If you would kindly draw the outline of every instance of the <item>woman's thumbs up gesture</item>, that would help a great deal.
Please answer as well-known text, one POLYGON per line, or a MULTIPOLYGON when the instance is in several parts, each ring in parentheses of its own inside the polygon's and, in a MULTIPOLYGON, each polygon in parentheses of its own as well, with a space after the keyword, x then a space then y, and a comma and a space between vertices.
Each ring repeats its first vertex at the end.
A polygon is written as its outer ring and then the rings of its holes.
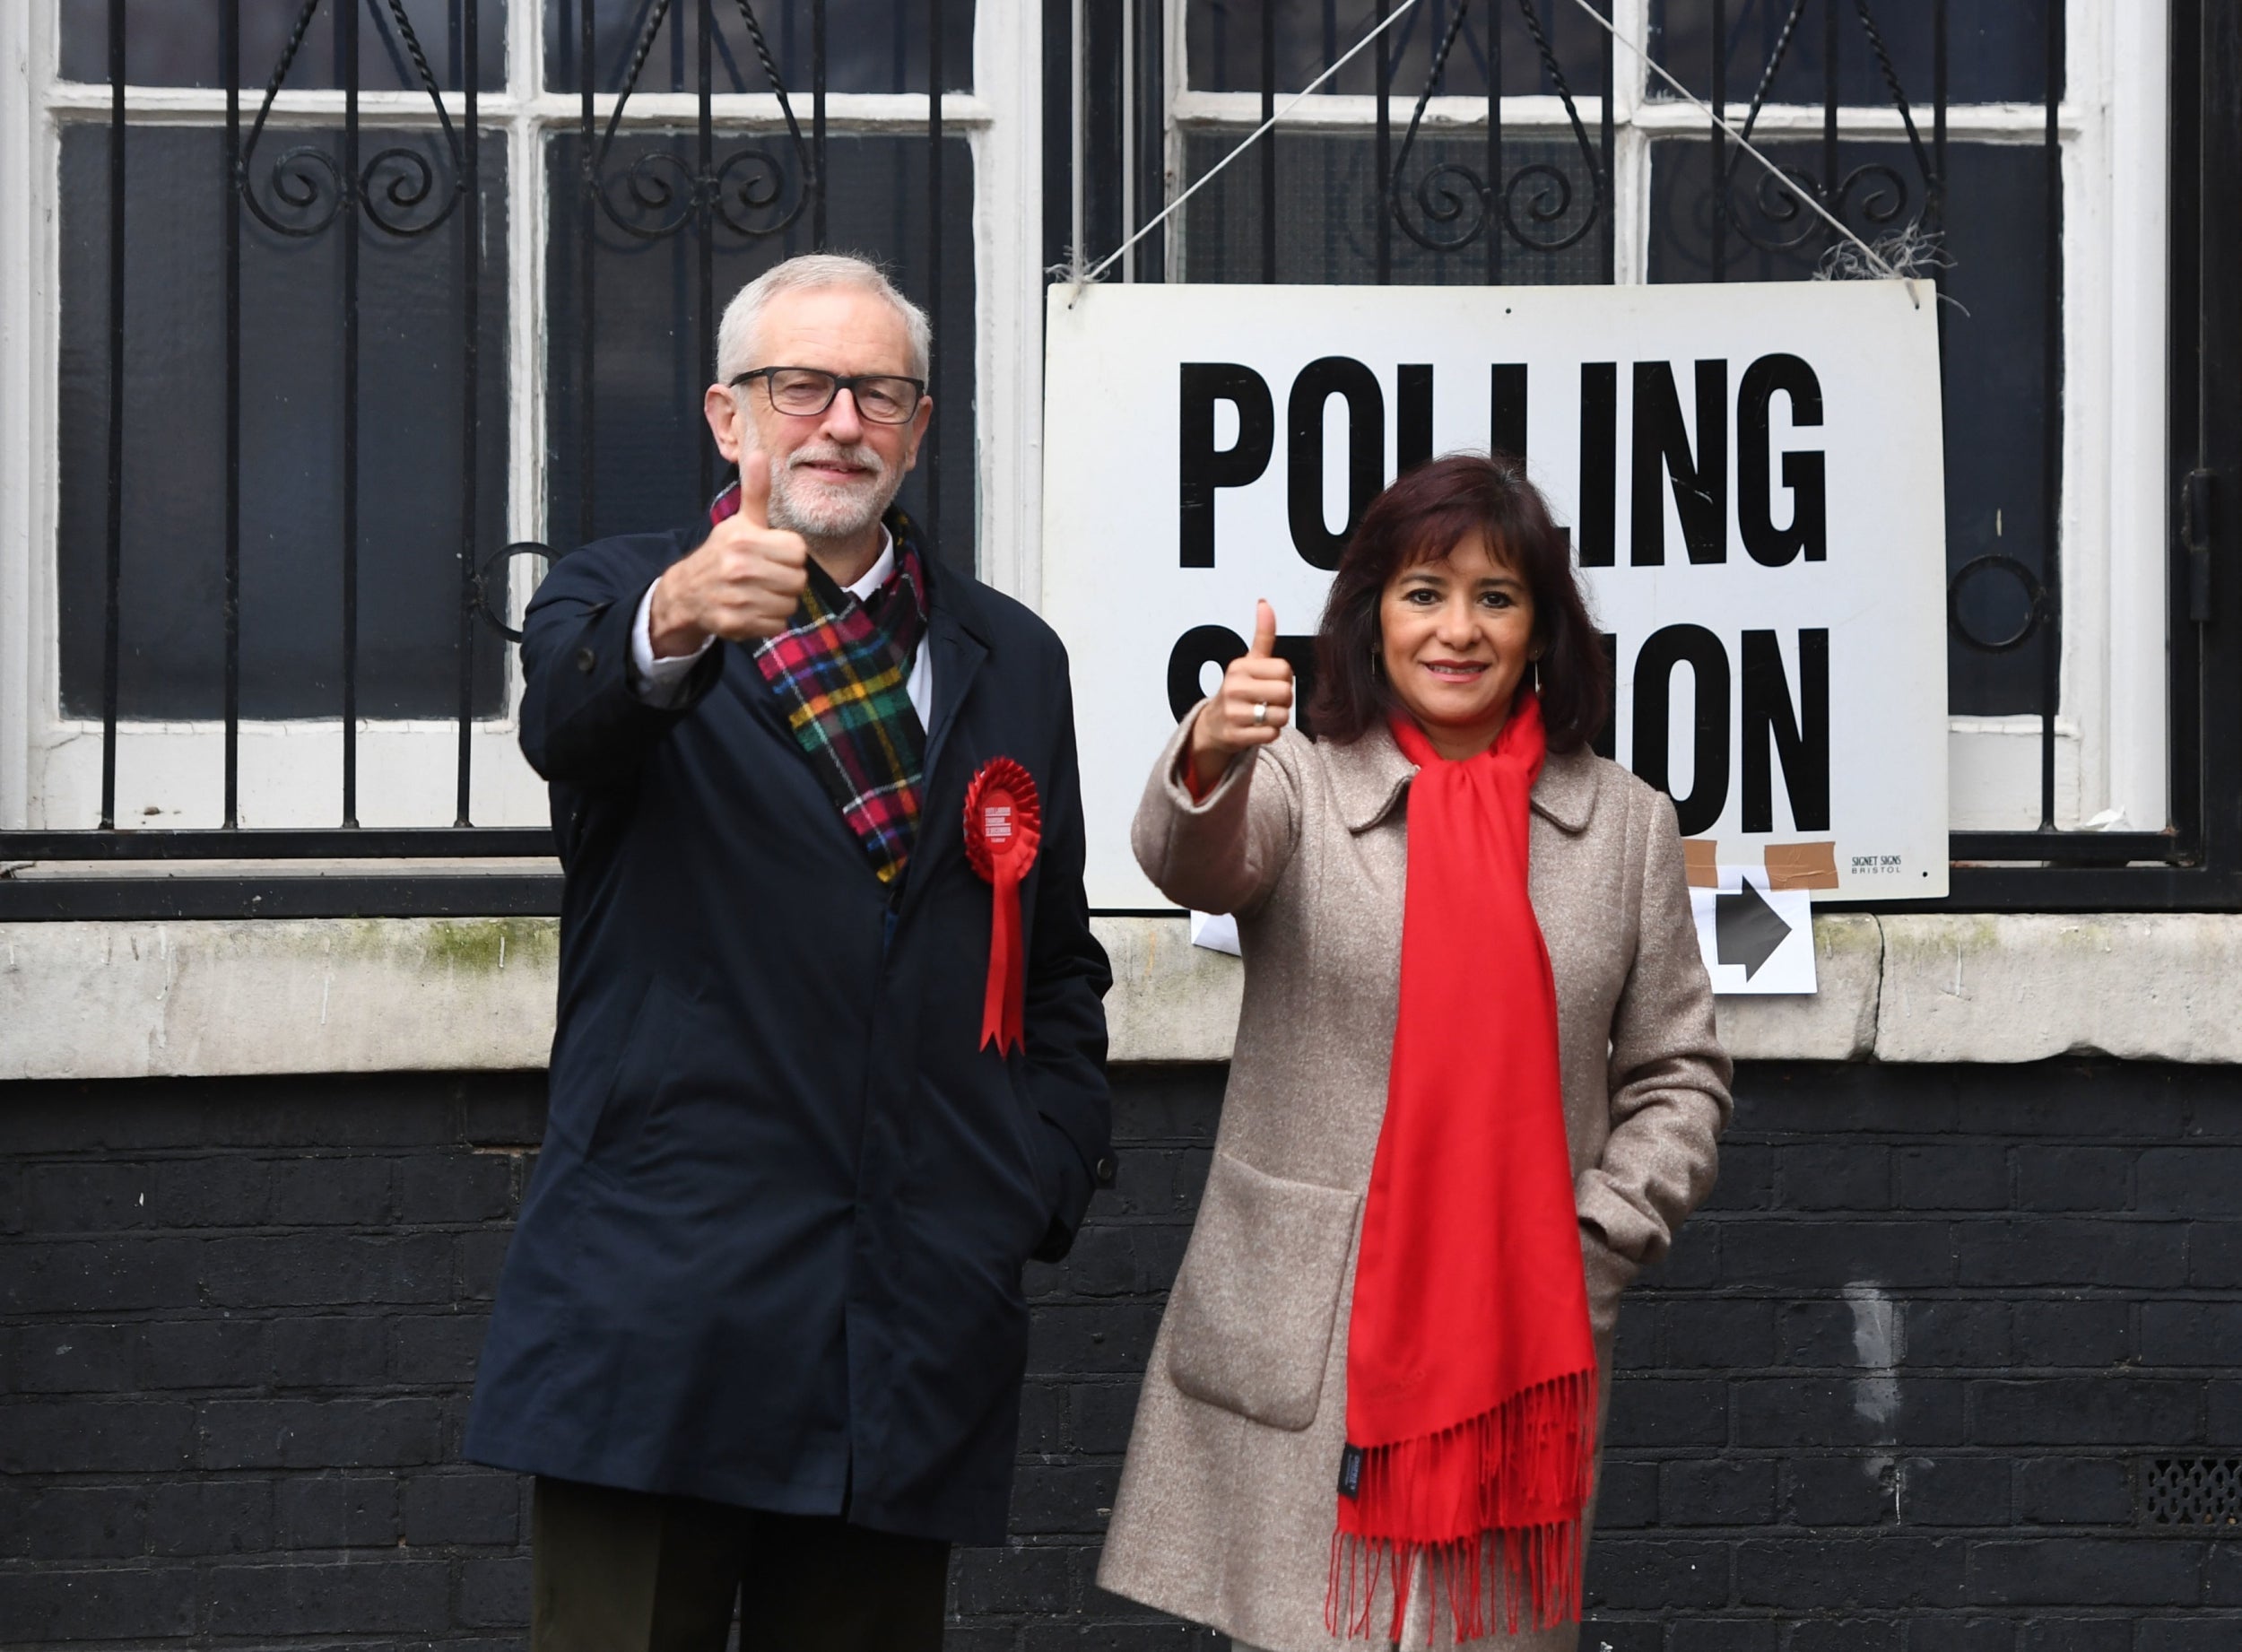
POLYGON ((1191 754, 1195 788, 1202 795, 1212 788, 1235 756, 1249 748, 1273 742, 1289 720, 1294 699, 1294 675, 1291 665, 1275 655, 1276 624, 1271 604, 1258 601, 1253 639, 1247 652, 1229 664, 1218 691, 1199 713, 1192 734, 1191 754))

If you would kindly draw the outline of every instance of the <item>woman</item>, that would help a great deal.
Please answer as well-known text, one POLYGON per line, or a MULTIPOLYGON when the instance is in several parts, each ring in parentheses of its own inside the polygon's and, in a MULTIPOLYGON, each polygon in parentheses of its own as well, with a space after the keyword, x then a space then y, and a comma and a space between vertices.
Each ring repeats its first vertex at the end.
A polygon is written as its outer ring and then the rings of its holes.
POLYGON ((1146 874, 1180 906, 1237 914, 1247 972, 1225 1109, 1196 1227, 1155 1344, 1099 1578, 1105 1588, 1230 1634, 1239 1652, 1314 1652, 1343 1637, 1568 1652, 1577 1644, 1579 1576, 1618 1298, 1711 1187, 1730 1078, 1694 934, 1673 812, 1665 797, 1585 748, 1606 709, 1602 649, 1545 505, 1516 461, 1458 454, 1403 475, 1369 508, 1341 561, 1318 634, 1314 743, 1289 729, 1293 689, 1263 603, 1253 648, 1178 727, 1150 780, 1133 833, 1146 874))

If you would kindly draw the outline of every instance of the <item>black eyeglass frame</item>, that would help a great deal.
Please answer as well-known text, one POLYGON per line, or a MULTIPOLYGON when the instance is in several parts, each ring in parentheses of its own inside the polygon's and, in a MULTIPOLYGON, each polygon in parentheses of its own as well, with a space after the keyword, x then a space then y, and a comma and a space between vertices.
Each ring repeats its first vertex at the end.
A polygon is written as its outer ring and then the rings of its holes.
POLYGON ((740 388, 758 378, 765 380, 767 399, 773 411, 790 417, 818 417, 829 410, 841 390, 847 389, 856 400, 858 414, 869 422, 894 425, 907 424, 915 417, 927 393, 926 380, 906 375, 877 373, 843 375, 807 366, 776 364, 743 372, 728 381, 732 388, 740 388), (814 374, 829 381, 830 388, 825 400, 817 408, 798 412, 777 407, 773 385, 774 376, 782 372, 814 374), (915 393, 910 407, 897 420, 878 419, 865 410, 858 386, 874 381, 911 385, 915 393))

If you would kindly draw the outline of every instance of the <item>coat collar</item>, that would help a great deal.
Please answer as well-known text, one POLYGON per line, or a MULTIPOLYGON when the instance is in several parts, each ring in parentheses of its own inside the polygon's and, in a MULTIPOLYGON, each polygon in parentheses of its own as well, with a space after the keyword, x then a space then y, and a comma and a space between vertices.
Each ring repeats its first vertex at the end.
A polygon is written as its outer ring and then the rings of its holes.
MULTIPOLYGON (((1342 819, 1351 831, 1360 833, 1376 825, 1391 812, 1417 771, 1381 720, 1350 743, 1319 743, 1342 819)), ((1530 797, 1533 808, 1569 834, 1577 834, 1586 828, 1595 808, 1597 787, 1594 757, 1585 750, 1548 755, 1530 797)))

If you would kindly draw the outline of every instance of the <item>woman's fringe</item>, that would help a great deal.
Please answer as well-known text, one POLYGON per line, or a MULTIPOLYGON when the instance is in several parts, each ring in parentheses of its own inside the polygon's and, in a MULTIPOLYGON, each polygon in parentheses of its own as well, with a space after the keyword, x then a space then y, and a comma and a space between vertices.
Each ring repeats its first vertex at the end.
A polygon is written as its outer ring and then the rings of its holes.
POLYGON ((1372 1636, 1381 1593, 1392 1602, 1386 1641, 1400 1642, 1420 1559, 1434 1596, 1428 1617, 1428 1645, 1442 1598, 1447 1601, 1456 1642, 1492 1634, 1498 1610, 1505 1632, 1545 1629, 1579 1618, 1585 1550, 1581 1512, 1565 1518, 1506 1525, 1501 1517, 1505 1506, 1585 1510, 1595 1466, 1595 1379, 1593 1371, 1540 1384, 1477 1418, 1433 1436, 1366 1450, 1353 1524, 1375 1528, 1395 1487, 1413 1474, 1454 1474, 1454 1454, 1466 1451, 1477 1459, 1480 1517, 1474 1530, 1454 1537, 1429 1540, 1336 1529, 1332 1539, 1325 1618, 1328 1631, 1351 1638, 1372 1636))

